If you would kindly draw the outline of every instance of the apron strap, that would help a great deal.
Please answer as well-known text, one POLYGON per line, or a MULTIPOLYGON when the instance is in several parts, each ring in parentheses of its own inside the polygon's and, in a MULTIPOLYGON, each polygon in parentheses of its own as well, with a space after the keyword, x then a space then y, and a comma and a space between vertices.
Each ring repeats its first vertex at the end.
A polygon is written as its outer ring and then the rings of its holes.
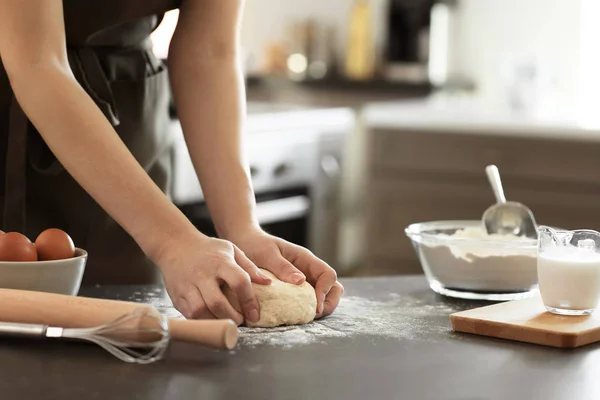
POLYGON ((103 70, 96 52, 94 49, 86 47, 67 48, 67 52, 70 62, 71 68, 76 78, 89 95, 90 95, 106 117, 113 126, 118 126, 120 123, 110 83, 103 70))
MULTIPOLYGON (((94 49, 83 47, 68 47, 67 52, 71 68, 76 79, 100 109, 112 125, 116 126, 120 124, 112 91, 108 80, 102 68, 97 55, 94 49)), ((63 166, 55 158, 47 146, 39 136, 32 136, 28 145, 28 152, 31 168, 40 174, 54 176, 63 171, 63 166)))
POLYGON ((25 232, 26 210, 26 178, 27 148, 28 120, 17 100, 13 95, 10 107, 10 113, 8 139, 6 163, 5 197, 3 214, 4 230, 9 231, 25 232))

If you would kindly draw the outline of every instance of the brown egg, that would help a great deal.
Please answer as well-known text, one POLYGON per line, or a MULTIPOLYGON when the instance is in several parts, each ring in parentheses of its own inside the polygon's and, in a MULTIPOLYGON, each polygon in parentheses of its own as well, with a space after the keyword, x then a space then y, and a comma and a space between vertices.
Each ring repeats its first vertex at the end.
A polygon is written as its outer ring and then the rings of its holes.
POLYGON ((36 248, 26 236, 16 232, 10 232, 0 236, 0 261, 26 262, 37 261, 38 259, 36 248))
POLYGON ((39 261, 68 259, 74 257, 75 251, 74 244, 70 236, 65 232, 59 229, 52 228, 44 231, 38 236, 35 242, 35 246, 37 250, 39 261))

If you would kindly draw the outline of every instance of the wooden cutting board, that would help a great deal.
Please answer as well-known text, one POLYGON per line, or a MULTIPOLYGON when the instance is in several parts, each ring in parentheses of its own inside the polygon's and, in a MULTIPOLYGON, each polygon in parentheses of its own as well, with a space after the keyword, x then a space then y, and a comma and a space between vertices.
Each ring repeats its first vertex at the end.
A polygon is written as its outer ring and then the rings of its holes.
POLYGON ((450 316, 451 326, 454 331, 463 332, 530 343, 562 348, 574 348, 600 341, 600 309, 589 316, 561 316, 547 312, 539 295, 528 299, 506 302, 455 313, 450 316))

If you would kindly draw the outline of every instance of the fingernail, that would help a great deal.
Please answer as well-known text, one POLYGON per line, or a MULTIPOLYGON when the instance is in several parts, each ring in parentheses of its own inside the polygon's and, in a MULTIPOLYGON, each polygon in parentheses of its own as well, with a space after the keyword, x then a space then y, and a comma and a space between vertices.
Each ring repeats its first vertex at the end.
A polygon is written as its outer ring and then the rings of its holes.
POLYGON ((252 309, 248 311, 247 319, 251 322, 257 322, 259 319, 259 314, 258 310, 254 309, 252 309))
POLYGON ((321 314, 322 313, 324 308, 324 304, 322 303, 320 303, 317 309, 317 314, 321 314))
POLYGON ((261 273, 259 273, 262 278, 270 282, 271 280, 271 279, 268 275, 261 273))
POLYGON ((304 281, 305 277, 302 273, 296 272, 297 273, 293 273, 290 277, 292 281, 293 282, 297 284, 298 284, 304 281))

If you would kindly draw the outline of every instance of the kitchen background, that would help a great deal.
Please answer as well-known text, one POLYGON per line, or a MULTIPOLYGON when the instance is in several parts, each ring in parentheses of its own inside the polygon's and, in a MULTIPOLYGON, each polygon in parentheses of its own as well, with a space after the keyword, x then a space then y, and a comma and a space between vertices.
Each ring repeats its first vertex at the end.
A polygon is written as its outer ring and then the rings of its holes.
MULTIPOLYGON (((500 168, 508 198, 528 204, 540 223, 568 228, 600 228, 600 125, 596 110, 600 88, 600 52, 598 48, 600 4, 597 0, 310 0, 301 1, 247 0, 241 39, 247 83, 249 152, 261 223, 267 230, 308 247, 332 265, 342 275, 398 274, 420 272, 419 263, 403 230, 409 223, 443 219, 478 219, 494 199, 485 179, 484 166, 494 163, 500 168)), ((172 128, 178 145, 173 199, 202 231, 211 232, 211 224, 175 117, 172 128)), ((153 35, 156 53, 166 59, 171 35, 177 20, 177 12, 170 12, 153 35)))

